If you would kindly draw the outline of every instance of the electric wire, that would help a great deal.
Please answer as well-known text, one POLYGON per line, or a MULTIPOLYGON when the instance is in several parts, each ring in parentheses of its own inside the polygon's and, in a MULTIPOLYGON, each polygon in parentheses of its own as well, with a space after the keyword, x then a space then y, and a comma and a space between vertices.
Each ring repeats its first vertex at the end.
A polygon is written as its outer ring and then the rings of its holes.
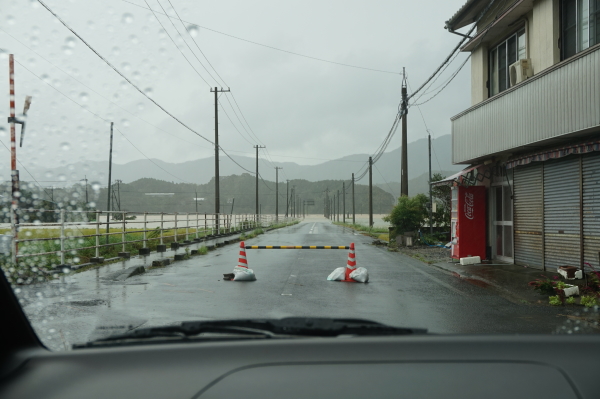
MULTIPOLYGON (((169 21, 181 39, 192 54, 212 79, 216 82, 218 82, 200 60, 196 54, 191 48, 181 34, 178 29, 175 25, 169 16, 169 21)), ((160 21, 159 22, 165 31, 169 36, 173 42, 175 46, 188 62, 201 78, 206 82, 209 87, 211 86, 199 73, 196 69, 187 58, 168 33, 160 21)), ((166 11, 159 0, 156 0, 159 5, 165 14, 166 16, 166 11)), ((158 21, 158 18, 153 11, 154 16, 158 21)), ((147 0, 144 0, 147 5, 149 6, 147 0)))
POLYGON ((114 129, 121 134, 134 148, 148 160, 157 167, 166 173, 175 178, 183 182, 191 184, 196 184, 183 179, 182 179, 175 175, 174 175, 163 168, 155 162, 144 153, 122 132, 117 128, 114 129))
POLYGON ((47 59, 37 52, 29 47, 21 41, 9 33, 4 30, 0 26, 0 31, 6 34, 26 48, 48 63, 62 72, 89 90, 110 103, 115 106, 126 112, 130 115, 142 121, 152 127, 177 139, 200 148, 206 149, 209 147, 205 147, 184 139, 180 137, 175 135, 170 132, 155 125, 139 116, 116 103, 111 100, 89 86, 82 82, 72 75, 47 59))
MULTIPOLYGON (((17 161, 21 167, 22 166, 23 168, 30 176, 41 189, 50 197, 52 197, 51 196, 45 188, 40 184, 38 180, 36 180, 32 173, 18 160, 17 161)), ((9 147, 2 141, 0 139, 0 143, 6 148, 9 153, 11 153, 11 151, 9 147)))
MULTIPOLYGON (((377 72, 389 74, 400 75, 400 72, 389 71, 365 67, 348 64, 327 60, 320 58, 306 55, 282 49, 268 45, 260 43, 245 39, 209 28, 202 26, 192 22, 186 21, 182 21, 184 22, 197 27, 203 29, 239 40, 260 46, 286 53, 318 61, 324 62, 341 66, 377 72)), ((150 8, 143 7, 143 6, 126 0, 122 0, 122 1, 130 4, 137 7, 155 12, 150 8)), ((162 14, 170 18, 175 18, 166 14, 162 14)), ((155 11, 159 14, 161 12, 155 11)))
MULTIPOLYGON (((225 86, 229 87, 225 81, 211 63, 199 46, 191 33, 185 26, 184 22, 179 15, 179 14, 176 9, 171 2, 171 0, 168 0, 169 3, 176 15, 178 19, 186 31, 187 31, 193 42, 196 46, 204 58, 225 86)), ((213 78, 216 82, 217 80, 213 78)))
POLYGON ((477 28, 477 24, 490 8, 494 4, 495 0, 491 0, 485 8, 479 15, 477 19, 475 20, 473 25, 466 34, 453 49, 451 52, 442 63, 424 83, 415 91, 408 97, 408 101, 409 100, 424 88, 450 60, 455 53, 459 50, 463 43, 467 40, 469 35, 477 28))
POLYGON ((133 87, 140 93, 158 107, 164 112, 180 124, 193 133, 210 143, 214 145, 213 142, 194 130, 172 114, 154 100, 136 85, 121 72, 97 51, 89 44, 63 20, 41 0, 37 0, 39 3, 70 31, 78 38, 95 54, 133 87))

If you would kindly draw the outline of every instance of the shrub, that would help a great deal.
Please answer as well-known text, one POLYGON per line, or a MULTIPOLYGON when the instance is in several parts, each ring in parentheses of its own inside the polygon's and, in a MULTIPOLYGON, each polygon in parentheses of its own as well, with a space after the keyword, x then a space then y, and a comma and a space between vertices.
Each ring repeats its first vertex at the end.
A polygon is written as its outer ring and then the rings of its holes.
POLYGON ((206 255, 208 252, 208 248, 205 246, 203 246, 198 249, 198 254, 201 255, 206 255))
POLYGON ((575 303, 575 298, 571 296, 566 299, 566 303, 570 305, 576 304, 575 303))
POLYGON ((549 304, 553 306, 558 306, 562 305, 562 302, 559 296, 557 295, 555 296, 550 296, 549 299, 549 304))
POLYGON ((580 304, 588 308, 590 308, 598 305, 597 300, 597 298, 593 296, 587 296, 585 295, 581 297, 580 304))
POLYGON ((428 199, 424 194, 419 194, 411 198, 406 196, 399 197, 397 204, 389 215, 383 218, 384 221, 389 222, 394 225, 394 226, 399 233, 418 230, 423 224, 428 214, 426 206, 428 199))

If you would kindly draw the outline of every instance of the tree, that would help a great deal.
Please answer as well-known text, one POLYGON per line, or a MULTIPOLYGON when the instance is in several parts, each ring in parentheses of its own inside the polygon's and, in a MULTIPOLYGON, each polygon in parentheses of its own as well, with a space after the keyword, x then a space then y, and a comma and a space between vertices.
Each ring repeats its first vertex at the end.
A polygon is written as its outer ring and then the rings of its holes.
MULTIPOLYGON (((448 185, 438 185, 432 187, 432 196, 436 203, 436 212, 432 215, 434 225, 441 227, 450 227, 451 209, 451 187, 448 185)), ((442 180, 446 177, 438 173, 434 173, 430 183, 442 180)))
POLYGON ((428 211, 426 207, 428 200, 427 196, 423 194, 419 194, 411 198, 407 196, 400 197, 397 204, 389 215, 383 218, 386 221, 392 223, 399 234, 411 231, 415 231, 422 227, 426 218, 428 215, 428 211))

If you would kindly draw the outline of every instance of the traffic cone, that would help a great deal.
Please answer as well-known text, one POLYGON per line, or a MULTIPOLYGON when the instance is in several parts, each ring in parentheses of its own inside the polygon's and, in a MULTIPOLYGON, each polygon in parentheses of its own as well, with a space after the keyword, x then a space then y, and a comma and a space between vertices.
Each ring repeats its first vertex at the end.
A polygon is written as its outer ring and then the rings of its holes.
POLYGON ((240 247, 238 263, 238 267, 244 268, 248 269, 248 265, 246 255, 245 247, 245 243, 246 242, 242 241, 240 243, 240 247))
POLYGON ((224 274, 224 280, 235 281, 255 281, 256 277, 252 269, 248 269, 248 264, 246 256, 245 245, 244 241, 241 241, 239 254, 238 263, 236 267, 234 267, 233 273, 224 274))
POLYGON ((344 280, 341 281, 346 282, 354 282, 356 281, 351 278, 350 279, 350 274, 356 269, 356 265, 355 248, 354 243, 351 243, 346 267, 345 272, 344 280))

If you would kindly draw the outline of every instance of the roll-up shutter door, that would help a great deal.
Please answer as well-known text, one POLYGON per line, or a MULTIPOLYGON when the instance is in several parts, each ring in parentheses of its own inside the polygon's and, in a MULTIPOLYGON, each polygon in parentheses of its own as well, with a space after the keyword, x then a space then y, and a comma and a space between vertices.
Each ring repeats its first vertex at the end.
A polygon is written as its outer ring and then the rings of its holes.
POLYGON ((543 269, 543 201, 542 170, 543 166, 540 162, 535 164, 523 167, 517 167, 514 172, 513 202, 514 206, 514 260, 516 264, 543 269))
POLYGON ((575 156, 561 160, 544 162, 544 233, 545 265, 547 271, 566 265, 579 266, 580 260, 580 157, 575 156))
POLYGON ((600 154, 591 154, 583 157, 582 162, 583 190, 583 221, 584 243, 584 261, 590 263, 598 270, 599 263, 600 243, 600 154))

